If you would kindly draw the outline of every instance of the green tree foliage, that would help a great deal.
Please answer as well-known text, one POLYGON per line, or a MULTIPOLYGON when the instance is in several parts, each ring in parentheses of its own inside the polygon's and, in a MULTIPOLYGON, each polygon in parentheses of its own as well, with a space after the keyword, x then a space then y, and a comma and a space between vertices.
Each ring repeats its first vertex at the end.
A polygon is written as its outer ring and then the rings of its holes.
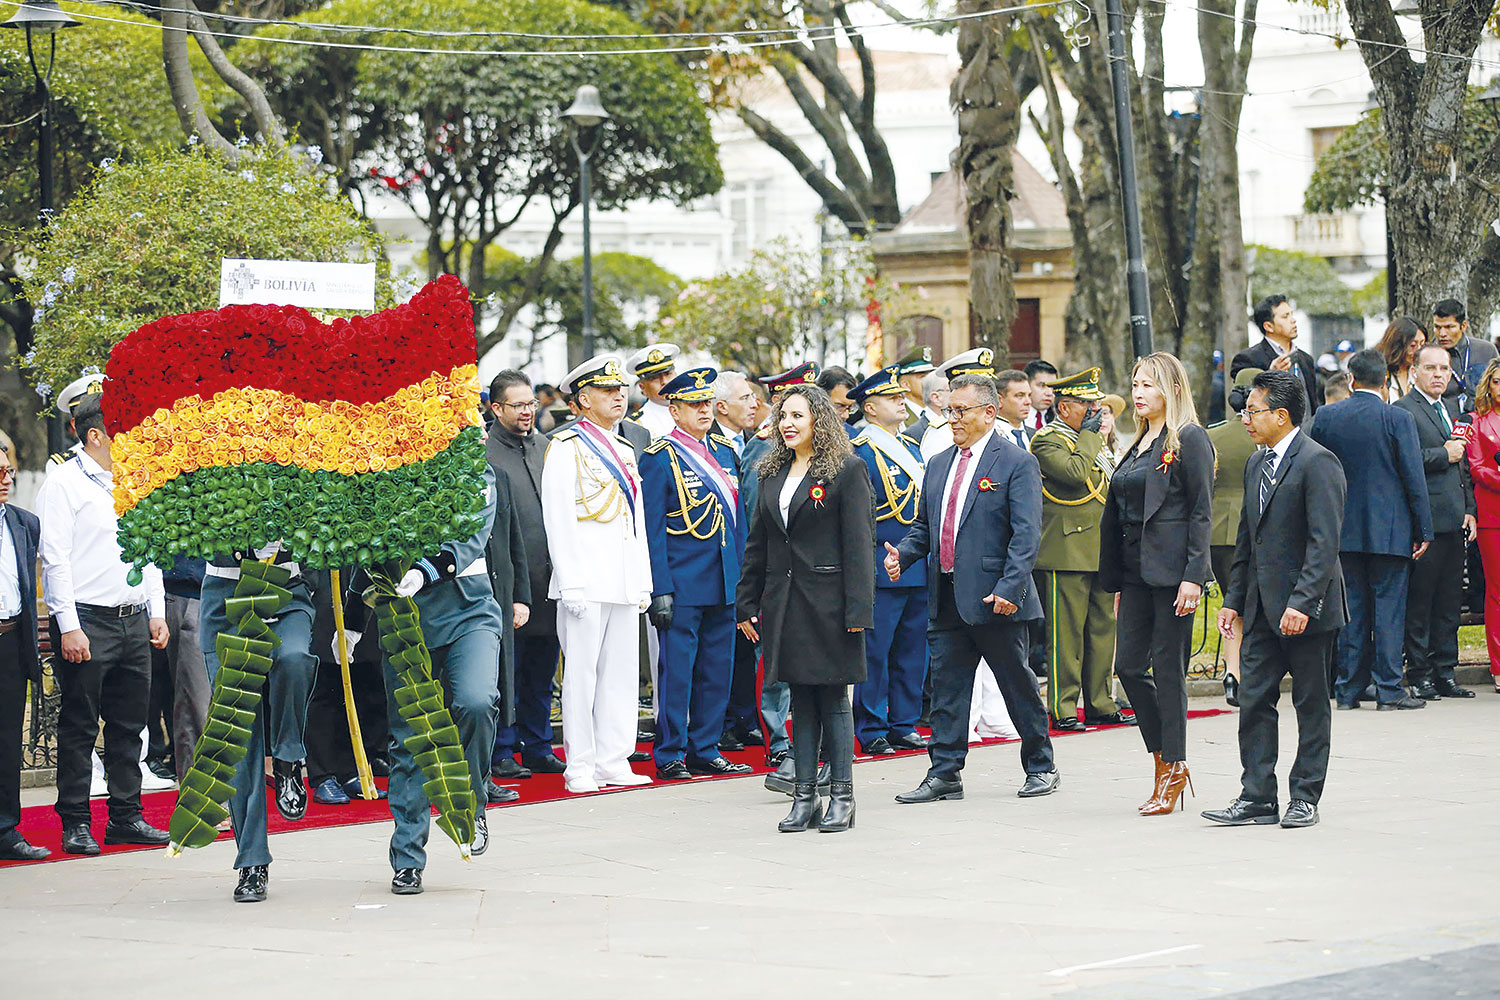
POLYGON ((137 327, 160 316, 217 307, 221 257, 238 257, 362 262, 377 261, 379 308, 393 304, 388 268, 378 236, 345 199, 330 192, 301 156, 250 145, 233 168, 195 145, 183 151, 153 152, 100 171, 95 179, 49 227, 19 234, 21 256, 34 264, 23 271, 27 299, 37 307, 35 357, 26 359, 42 384, 61 386, 89 366, 102 367, 113 344, 137 327))
MULTIPOLYGON (((407 203, 426 229, 428 269, 460 274, 481 302, 492 290, 486 253, 529 205, 548 206, 553 225, 533 268, 499 312, 497 332, 481 343, 481 352, 494 344, 538 288, 561 238, 562 224, 579 202, 579 174, 569 123, 560 115, 582 83, 596 84, 612 119, 598 130, 593 172, 595 205, 609 209, 637 199, 663 198, 682 204, 717 190, 723 183, 706 113, 686 72, 670 57, 622 54, 583 58, 381 53, 270 44, 267 35, 324 38, 348 43, 466 50, 488 47, 542 51, 567 50, 577 45, 504 36, 488 41, 371 31, 337 31, 282 27, 267 30, 237 47, 236 58, 263 80, 273 105, 306 140, 320 142, 349 186, 392 193, 407 203)), ((641 48, 641 39, 609 40, 608 35, 641 32, 635 23, 615 12, 576 0, 335 0, 305 20, 402 29, 456 29, 607 36, 587 41, 590 48, 641 48)))
POLYGON ((1340 281, 1329 262, 1324 258, 1309 254, 1254 245, 1247 248, 1253 253, 1254 264, 1250 275, 1250 297, 1253 302, 1272 294, 1284 294, 1300 309, 1311 315, 1344 316, 1358 316, 1350 288, 1340 281))
POLYGON ((657 326, 661 336, 690 350, 701 349, 732 368, 753 373, 771 373, 810 356, 829 363, 847 360, 852 370, 864 356, 863 344, 851 343, 854 319, 874 305, 890 316, 902 315, 905 295, 897 285, 877 276, 868 244, 862 241, 825 248, 803 248, 779 241, 753 253, 744 266, 703 281, 692 282, 663 307, 657 326))
POLYGON ((1387 271, 1381 270, 1362 287, 1353 291, 1353 305, 1356 312, 1365 317, 1385 316, 1388 312, 1388 294, 1387 271))

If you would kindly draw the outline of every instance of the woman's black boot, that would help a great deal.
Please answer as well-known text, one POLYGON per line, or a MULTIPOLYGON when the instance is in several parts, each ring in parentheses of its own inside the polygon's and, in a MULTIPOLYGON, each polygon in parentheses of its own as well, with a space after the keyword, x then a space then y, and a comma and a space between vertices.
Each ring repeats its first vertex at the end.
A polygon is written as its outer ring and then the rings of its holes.
POLYGON ((820 832, 842 832, 853 828, 855 824, 855 805, 852 782, 833 781, 830 785, 830 796, 827 811, 819 828, 820 832))
POLYGON ((789 814, 778 826, 779 831, 785 833, 806 831, 818 826, 823 812, 815 784, 798 782, 794 787, 792 808, 789 814))

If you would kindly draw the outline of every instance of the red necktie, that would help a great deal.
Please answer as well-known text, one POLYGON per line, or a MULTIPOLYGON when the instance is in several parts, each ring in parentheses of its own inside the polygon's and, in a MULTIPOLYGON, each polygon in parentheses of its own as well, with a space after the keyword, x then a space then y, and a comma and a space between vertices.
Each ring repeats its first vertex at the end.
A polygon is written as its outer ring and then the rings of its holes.
POLYGON ((960 451, 960 458, 949 493, 944 515, 940 541, 940 567, 943 572, 950 573, 954 571, 958 500, 962 491, 964 477, 971 455, 970 449, 965 448, 960 451))

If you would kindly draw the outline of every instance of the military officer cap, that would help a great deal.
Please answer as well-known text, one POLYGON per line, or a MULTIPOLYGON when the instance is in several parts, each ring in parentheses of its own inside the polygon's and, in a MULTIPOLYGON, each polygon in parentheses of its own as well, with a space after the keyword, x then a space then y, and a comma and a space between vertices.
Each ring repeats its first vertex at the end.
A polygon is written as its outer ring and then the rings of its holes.
POLYGON ((935 366, 932 360, 932 350, 930 346, 924 345, 914 349, 913 351, 896 363, 900 375, 924 374, 933 371, 935 366))
POLYGON ((1233 388, 1240 388, 1247 389, 1251 388, 1254 378, 1263 373, 1264 369, 1251 367, 1243 369, 1235 375, 1232 385, 1233 388))
POLYGON ((674 369, 676 357, 680 354, 680 348, 675 344, 662 343, 649 345, 631 355, 626 362, 626 367, 638 380, 668 373, 674 369))
POLYGON ((714 399, 714 383, 718 374, 715 368, 701 367, 682 372, 662 387, 661 394, 667 400, 690 403, 714 399))
POLYGON ((1091 367, 1075 374, 1052 381, 1050 385, 1055 395, 1065 396, 1084 401, 1095 401, 1105 399, 1105 394, 1101 392, 1098 385, 1101 373, 1100 367, 1091 367))
POLYGON ((561 384, 565 393, 576 393, 585 387, 610 388, 624 387, 628 385, 620 357, 616 354, 603 354, 587 360, 569 372, 561 384))
POLYGON ((993 377, 995 373, 993 364, 994 354, 990 348, 975 348, 955 356, 944 363, 938 370, 950 379, 963 375, 978 374, 993 377))
POLYGON ((81 377, 68 384, 59 394, 56 403, 58 411, 65 417, 71 417, 74 410, 85 396, 102 394, 105 375, 96 372, 81 377))
POLYGON ((867 378, 848 392, 849 398, 856 403, 862 402, 866 397, 874 395, 905 396, 905 391, 899 380, 902 375, 908 373, 903 370, 902 362, 881 369, 867 378))
POLYGON ((807 384, 815 384, 819 375, 819 368, 817 364, 809 361, 778 374, 757 378, 758 382, 766 387, 773 393, 798 385, 807 384))

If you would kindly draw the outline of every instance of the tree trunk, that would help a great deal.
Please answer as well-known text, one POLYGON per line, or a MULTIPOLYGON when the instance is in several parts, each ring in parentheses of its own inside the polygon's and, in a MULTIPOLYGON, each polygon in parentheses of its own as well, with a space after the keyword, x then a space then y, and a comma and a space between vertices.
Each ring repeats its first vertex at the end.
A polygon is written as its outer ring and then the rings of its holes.
MULTIPOLYGON (((966 194, 966 220, 969 240, 970 302, 977 342, 994 350, 999 364, 1008 356, 1011 326, 1016 314, 1014 267, 1010 252, 1012 220, 1010 201, 1014 196, 1012 153, 1019 133, 1019 103, 1005 53, 1013 19, 1008 14, 962 21, 957 35, 961 66, 952 86, 951 101, 958 115, 959 145, 954 160, 966 194)), ((960 14, 1000 9, 998 0, 959 0, 960 14)))
POLYGON ((198 12, 191 0, 162 0, 162 48, 164 65, 172 100, 184 132, 190 137, 196 136, 209 148, 231 163, 238 161, 239 152, 235 145, 218 132, 206 113, 194 79, 188 53, 187 41, 189 18, 198 12))

